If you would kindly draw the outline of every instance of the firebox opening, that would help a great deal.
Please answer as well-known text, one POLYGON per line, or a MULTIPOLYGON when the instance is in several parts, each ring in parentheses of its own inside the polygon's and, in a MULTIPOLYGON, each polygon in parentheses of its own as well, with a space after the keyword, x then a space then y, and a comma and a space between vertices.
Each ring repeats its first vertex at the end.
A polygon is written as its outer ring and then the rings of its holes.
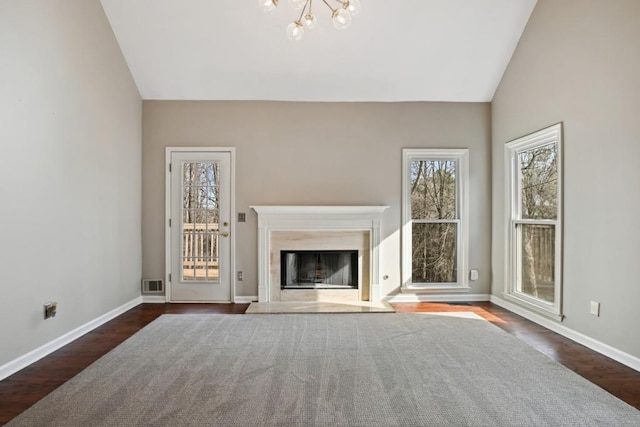
POLYGON ((303 250, 301 251, 281 251, 281 289, 358 289, 358 250, 327 250, 317 251, 303 250))

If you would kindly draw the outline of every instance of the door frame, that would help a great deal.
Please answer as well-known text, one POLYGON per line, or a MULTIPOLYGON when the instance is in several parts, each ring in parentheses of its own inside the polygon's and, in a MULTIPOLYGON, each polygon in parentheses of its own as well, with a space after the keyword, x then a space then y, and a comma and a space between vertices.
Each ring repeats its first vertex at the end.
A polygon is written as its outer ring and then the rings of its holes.
POLYGON ((199 153, 208 153, 217 152, 230 154, 230 207, 229 205, 230 213, 230 252, 229 256, 230 284, 230 303, 234 303, 236 298, 236 253, 235 249, 236 245, 236 233, 235 180, 236 160, 235 151, 235 147, 165 147, 165 215, 164 219, 165 241, 165 302, 170 302, 171 288, 170 276, 171 272, 171 230, 170 226, 171 212, 171 157, 172 153, 186 153, 190 152, 199 153))

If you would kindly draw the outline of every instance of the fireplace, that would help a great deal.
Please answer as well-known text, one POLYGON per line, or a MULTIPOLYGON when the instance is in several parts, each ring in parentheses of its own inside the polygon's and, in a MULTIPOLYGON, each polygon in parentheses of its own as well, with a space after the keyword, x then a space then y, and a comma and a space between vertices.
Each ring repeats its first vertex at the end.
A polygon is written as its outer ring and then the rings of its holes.
MULTIPOLYGON (((251 206, 258 214, 258 302, 309 301, 342 302, 347 301, 380 301, 380 293, 379 274, 382 212, 389 206, 251 206), (351 284, 346 280, 338 283, 318 280, 320 276, 327 276, 327 271, 308 272, 301 278, 289 281, 283 273, 283 264, 294 263, 306 264, 297 258, 291 258, 286 254, 294 251, 300 253, 323 253, 325 258, 323 262, 327 264, 327 253, 356 251, 355 260, 352 252, 346 257, 351 263, 350 269, 338 269, 344 278, 351 276, 351 284)), ((308 268, 303 265, 297 270, 308 268)))
POLYGON ((358 289, 358 250, 283 250, 280 257, 281 261, 281 289, 358 289))

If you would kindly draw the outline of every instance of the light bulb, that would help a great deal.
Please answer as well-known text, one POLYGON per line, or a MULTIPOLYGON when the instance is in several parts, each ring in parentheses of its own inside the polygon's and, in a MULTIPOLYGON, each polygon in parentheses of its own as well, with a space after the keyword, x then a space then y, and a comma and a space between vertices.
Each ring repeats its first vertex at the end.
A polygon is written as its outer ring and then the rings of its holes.
POLYGON ((307 1, 308 0, 289 0, 289 2, 292 8, 296 9, 294 10, 299 10, 303 8, 306 5, 307 1))
POLYGON ((277 7, 278 3, 278 0, 258 0, 259 6, 265 13, 273 10, 277 7))
POLYGON ((317 19, 314 14, 309 13, 303 18, 303 22, 307 29, 312 30, 316 27, 317 23, 317 19))
POLYGON ((287 36, 290 40, 297 41, 301 40, 304 35, 304 29, 300 21, 296 21, 292 23, 287 27, 287 36))
POLYGON ((348 0, 345 4, 345 9, 349 11, 350 12, 352 16, 354 16, 360 13, 361 9, 361 4, 360 0, 348 0))
POLYGON ((348 27, 351 23, 352 19, 351 15, 348 10, 344 9, 337 9, 333 12, 332 19, 335 28, 340 29, 344 29, 348 27))

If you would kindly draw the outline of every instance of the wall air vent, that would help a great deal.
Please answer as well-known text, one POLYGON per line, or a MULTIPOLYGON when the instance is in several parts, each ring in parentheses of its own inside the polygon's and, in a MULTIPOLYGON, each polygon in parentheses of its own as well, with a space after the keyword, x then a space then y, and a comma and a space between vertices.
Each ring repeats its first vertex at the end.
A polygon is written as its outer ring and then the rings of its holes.
POLYGON ((164 285, 162 279, 142 279, 142 294, 146 294, 146 295, 150 294, 154 295, 160 294, 164 294, 164 285))

